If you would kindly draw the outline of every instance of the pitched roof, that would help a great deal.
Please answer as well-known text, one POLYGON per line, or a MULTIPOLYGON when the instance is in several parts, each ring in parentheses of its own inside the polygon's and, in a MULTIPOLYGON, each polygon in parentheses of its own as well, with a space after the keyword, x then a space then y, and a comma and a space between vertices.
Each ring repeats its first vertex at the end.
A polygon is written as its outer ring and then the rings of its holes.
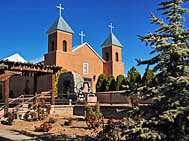
POLYGON ((87 45, 94 53, 102 62, 105 62, 103 58, 99 55, 98 54, 87 42, 86 42, 82 44, 74 47, 74 49, 72 49, 72 53, 73 52, 77 50, 85 45, 87 45))
POLYGON ((113 45, 117 46, 122 48, 123 47, 120 42, 115 36, 113 33, 110 33, 109 35, 101 46, 103 49, 103 47, 107 47, 113 45))
POLYGON ((14 54, 4 59, 5 60, 17 62, 22 62, 23 63, 28 62, 26 60, 17 53, 15 54, 14 54))
POLYGON ((49 29, 47 32, 47 34, 49 34, 57 30, 63 31, 66 32, 73 34, 74 32, 71 28, 63 18, 62 16, 59 16, 54 23, 49 29))
POLYGON ((43 57, 35 59, 30 61, 30 63, 37 64, 44 63, 44 59, 45 61, 44 55, 43 57))

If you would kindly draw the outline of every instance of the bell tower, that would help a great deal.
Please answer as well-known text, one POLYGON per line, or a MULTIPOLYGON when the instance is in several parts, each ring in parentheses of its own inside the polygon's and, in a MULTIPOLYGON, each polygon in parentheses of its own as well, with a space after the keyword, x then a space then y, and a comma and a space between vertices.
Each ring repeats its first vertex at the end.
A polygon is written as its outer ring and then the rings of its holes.
POLYGON ((61 11, 65 8, 62 8, 61 3, 60 5, 56 7, 60 9, 60 15, 49 29, 47 32, 48 36, 48 52, 45 56, 45 64, 48 65, 58 65, 57 62, 57 53, 68 53, 72 52, 72 35, 74 32, 71 28, 63 18, 61 15, 61 11))
POLYGON ((109 76, 112 75, 116 77, 117 76, 120 74, 124 74, 124 63, 122 61, 122 49, 123 47, 119 41, 113 33, 112 30, 113 28, 112 23, 108 26, 111 28, 111 31, 109 35, 101 46, 102 48, 102 58, 105 60, 103 73, 107 75, 105 76, 109 76))

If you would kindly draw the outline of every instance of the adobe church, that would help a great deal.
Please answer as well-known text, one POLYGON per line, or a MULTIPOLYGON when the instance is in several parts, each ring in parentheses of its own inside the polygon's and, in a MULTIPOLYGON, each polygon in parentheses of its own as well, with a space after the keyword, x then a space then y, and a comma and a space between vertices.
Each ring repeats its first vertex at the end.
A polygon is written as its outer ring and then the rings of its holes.
MULTIPOLYGON (((108 76, 112 75, 116 77, 120 74, 124 74, 124 64, 122 61, 122 49, 123 47, 112 31, 112 24, 110 25, 111 31, 111 32, 101 46, 102 50, 102 57, 87 43, 83 43, 80 45, 73 47, 72 46, 72 36, 74 32, 67 22, 65 21, 61 15, 61 12, 62 8, 60 3, 60 6, 56 7, 60 9, 60 15, 49 29, 47 32, 48 36, 48 52, 49 53, 45 54, 44 61, 45 65, 51 65, 60 66, 70 71, 74 71, 78 73, 83 77, 84 81, 88 82, 91 87, 93 91, 95 91, 95 87, 97 82, 98 76, 103 73, 107 76, 108 76)), ((81 36, 85 36, 82 33, 81 36)))

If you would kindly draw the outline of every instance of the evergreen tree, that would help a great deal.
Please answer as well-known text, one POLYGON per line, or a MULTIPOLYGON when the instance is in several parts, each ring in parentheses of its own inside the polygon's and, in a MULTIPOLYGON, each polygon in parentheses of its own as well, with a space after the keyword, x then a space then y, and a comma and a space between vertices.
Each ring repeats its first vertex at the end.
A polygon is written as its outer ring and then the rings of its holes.
POLYGON ((115 91, 115 81, 116 83, 115 78, 114 76, 109 76, 107 80, 106 84, 105 88, 106 86, 106 91, 115 91))
POLYGON ((128 72, 127 76, 128 78, 129 85, 130 89, 132 89, 138 86, 139 84, 140 86, 141 81, 141 77, 140 72, 137 71, 135 67, 132 67, 128 72))
POLYGON ((167 23, 159 18, 155 17, 153 13, 151 13, 152 18, 150 23, 159 25, 160 28, 153 33, 150 32, 147 36, 139 36, 142 41, 143 41, 153 49, 152 54, 156 53, 156 56, 148 60, 138 60, 138 65, 145 64, 149 65, 154 65, 153 71, 157 71, 160 73, 157 75, 162 77, 161 83, 156 86, 151 88, 145 87, 139 88, 137 89, 140 96, 143 91, 143 96, 148 97, 153 97, 154 103, 150 105, 142 107, 138 106, 133 107, 130 117, 125 121, 123 134, 124 134, 127 140, 184 140, 182 141, 189 140, 189 83, 188 79, 189 65, 189 30, 184 25, 184 19, 183 14, 189 14, 189 9, 185 9, 181 7, 184 3, 189 1, 189 0, 168 0, 170 1, 161 2, 160 5, 161 7, 157 10, 163 10, 165 11, 161 14, 166 16, 167 23))
POLYGON ((120 91, 120 89, 121 89, 124 78, 125 78, 124 75, 118 75, 116 79, 116 91, 120 91))
POLYGON ((155 17, 151 11, 151 14, 152 18, 151 23, 154 24, 154 23, 161 26, 161 28, 157 29, 154 34, 150 32, 148 35, 144 36, 139 36, 140 40, 146 42, 146 45, 150 45, 153 50, 150 54, 152 54, 156 53, 157 55, 154 57, 148 60, 137 60, 138 64, 138 65, 145 64, 151 65, 155 64, 155 66, 153 70, 155 72, 159 70, 164 76, 164 77, 169 76, 177 77, 178 76, 186 75, 189 71, 189 66, 188 68, 189 60, 189 42, 188 44, 189 36, 189 29, 185 29, 184 26, 184 17, 181 16, 185 13, 189 13, 189 9, 187 9, 181 8, 181 3, 189 1, 187 0, 170 0, 170 1, 159 3, 162 7, 157 10, 167 10, 161 14, 166 15, 167 15, 168 24, 167 24, 162 20, 160 20, 160 18, 155 17))
POLYGON ((105 74, 101 74, 98 78, 96 85, 96 91, 99 92, 104 92, 106 89, 105 85, 106 87, 106 84, 107 78, 105 74))
POLYGON ((123 81, 122 82, 121 86, 123 86, 119 89, 122 90, 129 90, 129 81, 128 77, 125 77, 123 81))
POLYGON ((148 86, 152 86, 154 78, 155 78, 155 74, 152 69, 147 69, 142 78, 142 84, 148 86))

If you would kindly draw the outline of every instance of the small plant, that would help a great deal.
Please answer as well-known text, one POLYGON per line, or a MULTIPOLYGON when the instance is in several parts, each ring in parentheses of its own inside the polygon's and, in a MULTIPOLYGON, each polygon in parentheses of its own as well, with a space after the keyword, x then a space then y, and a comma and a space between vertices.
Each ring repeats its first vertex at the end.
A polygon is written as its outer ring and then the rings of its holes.
POLYGON ((33 112, 30 112, 31 117, 32 121, 36 121, 37 119, 37 114, 34 110, 33 112))
POLYGON ((51 117, 50 119, 49 117, 49 123, 53 124, 58 120, 51 117))
POLYGON ((7 125, 12 125, 13 122, 15 117, 13 113, 14 112, 8 112, 4 117, 8 119, 1 121, 2 124, 7 125))
MULTIPOLYGON (((97 131, 97 135, 95 137, 97 140, 102 141, 118 141, 125 140, 127 139, 123 137, 123 131, 124 131, 126 127, 125 128, 126 124, 125 123, 127 122, 126 119, 118 120, 114 120, 113 116, 112 118, 110 118, 107 122, 106 124, 103 119, 103 123, 101 124, 103 124, 102 129, 99 133, 99 131, 97 131)), ((131 122, 133 122, 132 120, 131 122)), ((130 122, 129 124, 131 124, 130 122)))
POLYGON ((66 120, 64 124, 66 126, 71 126, 73 122, 73 118, 69 118, 67 122, 66 120))
POLYGON ((50 123, 46 122, 44 122, 44 123, 40 125, 40 127, 35 126, 35 132, 47 132, 51 130, 52 129, 52 125, 50 123))
POLYGON ((95 106, 91 106, 86 103, 86 122, 87 126, 91 129, 95 129, 99 127, 102 119, 102 113, 101 113, 99 104, 98 104, 95 106))
POLYGON ((37 98, 36 103, 34 103, 31 107, 30 105, 29 112, 28 110, 24 116, 24 119, 28 121, 43 120, 50 114, 51 106, 52 105, 47 105, 45 100, 43 98, 40 103, 37 98))

